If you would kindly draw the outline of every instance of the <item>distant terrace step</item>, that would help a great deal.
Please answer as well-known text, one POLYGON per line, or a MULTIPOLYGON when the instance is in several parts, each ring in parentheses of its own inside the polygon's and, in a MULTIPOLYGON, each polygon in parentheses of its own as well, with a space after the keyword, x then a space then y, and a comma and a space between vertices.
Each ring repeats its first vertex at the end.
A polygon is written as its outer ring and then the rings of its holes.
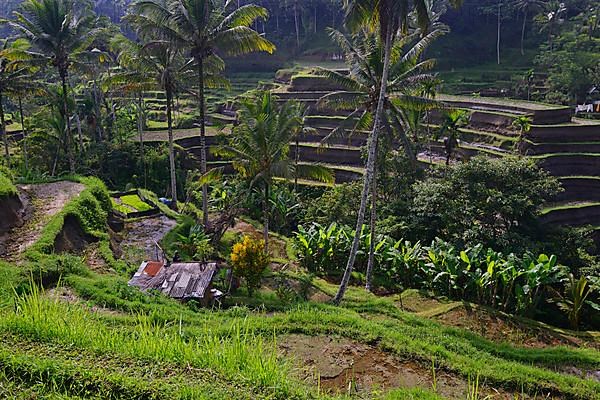
POLYGON ((531 155, 538 155, 562 153, 600 153, 600 142, 562 143, 541 143, 525 142, 526 150, 526 154, 531 155))
POLYGON ((589 202, 591 203, 583 203, 569 204, 558 206, 550 210, 546 210, 542 216, 541 221, 546 224, 573 226, 583 226, 587 225, 596 226, 600 226, 600 203, 589 202))
POLYGON ((551 174, 558 177, 565 176, 600 176, 600 154, 582 154, 578 153, 566 154, 559 153, 557 154, 531 157, 535 160, 537 160, 539 165, 545 169, 551 174))
POLYGON ((600 177, 588 176, 590 177, 582 176, 572 176, 570 177, 565 177, 559 178, 561 184, 564 189, 564 191, 557 195, 554 201, 562 203, 575 202, 600 202, 600 177))
POLYGON ((575 123, 546 126, 532 126, 531 130, 527 134, 527 138, 532 141, 538 143, 561 143, 594 142, 600 142, 600 123, 595 123, 591 122, 587 123, 575 123))

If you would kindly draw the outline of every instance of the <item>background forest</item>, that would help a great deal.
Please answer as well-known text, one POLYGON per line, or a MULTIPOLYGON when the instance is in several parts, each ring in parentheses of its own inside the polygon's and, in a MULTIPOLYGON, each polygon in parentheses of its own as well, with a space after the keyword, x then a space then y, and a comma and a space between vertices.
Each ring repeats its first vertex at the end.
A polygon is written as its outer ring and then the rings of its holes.
MULTIPOLYGON (((551 102, 569 103, 585 101, 594 86, 600 86, 600 7, 595 0, 466 0, 460 9, 449 8, 447 0, 428 0, 429 6, 440 21, 450 26, 451 32, 432 46, 428 54, 438 60, 438 70, 445 72, 446 83, 452 88, 452 82, 483 74, 480 80, 486 82, 504 80, 511 70, 520 75, 523 81, 520 88, 513 89, 523 98, 527 97, 527 87, 537 86, 538 91, 528 95, 551 102), (498 73, 498 65, 502 66, 503 75, 498 73)), ((252 2, 269 10, 270 19, 257 21, 255 28, 278 46, 278 52, 274 57, 252 56, 255 62, 247 63, 248 58, 227 62, 228 70, 263 70, 274 71, 295 60, 320 60, 336 58, 339 49, 329 38, 326 28, 341 28, 343 19, 342 0, 259 0, 252 2)), ((115 23, 119 23, 131 0, 86 0, 92 3, 97 14, 105 16, 115 23)), ((5 0, 0 5, 0 17, 9 15, 20 4, 20 0, 5 0)), ((248 0, 237 0, 238 6, 252 3, 248 0)), ((8 34, 7 28, 0 28, 0 36, 8 34)))

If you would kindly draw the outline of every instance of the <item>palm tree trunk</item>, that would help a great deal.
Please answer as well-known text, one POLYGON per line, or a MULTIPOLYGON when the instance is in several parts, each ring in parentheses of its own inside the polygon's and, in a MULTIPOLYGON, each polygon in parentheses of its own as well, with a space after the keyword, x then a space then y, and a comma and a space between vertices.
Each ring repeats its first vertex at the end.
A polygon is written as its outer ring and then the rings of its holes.
POLYGON ((140 144, 140 155, 142 163, 143 172, 144 180, 144 188, 147 189, 147 172, 145 156, 143 136, 144 123, 143 120, 143 103, 142 94, 140 91, 138 98, 138 121, 137 125, 140 144))
POLYGON ((298 135, 296 135, 296 139, 295 146, 296 144, 295 151, 295 161, 294 192, 297 193, 298 191, 298 169, 300 157, 299 139, 298 135))
POLYGON ((68 101, 68 94, 67 75, 67 71, 59 71, 60 73, 62 86, 63 108, 64 117, 66 122, 65 145, 67 153, 69 164, 70 172, 73 173, 75 172, 75 162, 71 145, 71 124, 69 112, 68 101))
POLYGON ((99 103, 100 101, 98 91, 98 86, 96 81, 94 78, 94 87, 93 91, 94 101, 94 110, 96 114, 96 129, 97 141, 100 142, 103 140, 104 133, 102 124, 101 109, 99 103))
MULTIPOLYGON (((200 123, 200 142, 201 164, 201 173, 202 175, 206 174, 207 170, 206 139, 205 103, 204 82, 204 68, 202 56, 197 58, 198 68, 198 89, 199 101, 200 123)), ((202 185, 202 200, 203 222, 205 229, 208 225, 208 187, 206 183, 202 185)))
POLYGON ((524 56, 524 41, 525 37, 526 25, 528 13, 526 8, 525 8, 521 35, 521 55, 524 56))
POLYGON ((28 159, 27 136, 27 130, 25 124, 24 117, 24 113, 21 96, 18 96, 18 103, 21 123, 22 129, 22 133, 23 137, 22 141, 23 145, 23 153, 25 169, 28 170, 28 166, 29 164, 28 159))
POLYGON ((8 138, 8 134, 6 128, 5 117, 3 105, 3 97, 0 91, 0 134, 2 134, 5 151, 5 157, 7 166, 10 166, 10 155, 8 138))
POLYGON ((501 64, 500 53, 501 33, 501 0, 498 0, 498 4, 497 25, 497 62, 499 66, 501 64))
POLYGON ((370 227, 370 243, 366 276, 366 283, 365 288, 367 291, 371 291, 371 287, 373 271, 374 267, 375 255, 375 244, 376 238, 375 231, 377 215, 377 174, 375 171, 371 185, 371 204, 370 227))
POLYGON ((83 146, 84 148, 83 140, 83 136, 81 122, 80 117, 78 113, 75 113, 77 128, 78 135, 79 149, 79 157, 81 161, 83 158, 83 146))
POLYGON ((264 245, 265 251, 268 255, 269 249, 269 206, 268 208, 269 200, 269 184, 265 181, 265 186, 263 204, 263 225, 264 223, 263 231, 264 245))
POLYGON ((170 88, 166 90, 167 106, 168 140, 169 138, 169 156, 170 168, 171 190, 173 208, 177 210, 177 192, 176 175, 175 162, 174 145, 172 123, 172 94, 170 88))
POLYGON ((296 35, 297 49, 301 48, 300 47, 300 40, 299 23, 298 8, 297 1, 295 1, 294 4, 294 15, 295 27, 296 35))
POLYGON ((369 187, 375 172, 375 163, 378 138, 387 90, 387 86, 389 75, 392 43, 394 34, 390 29, 386 37, 385 48, 384 67, 380 92, 375 118, 373 131, 369 138, 368 157, 367 165, 361 197, 361 204, 359 208, 355 234, 344 275, 340 284, 339 289, 333 301, 334 304, 339 305, 347 289, 355 261, 358 250, 362 227, 364 222, 367 202, 368 201, 369 187))

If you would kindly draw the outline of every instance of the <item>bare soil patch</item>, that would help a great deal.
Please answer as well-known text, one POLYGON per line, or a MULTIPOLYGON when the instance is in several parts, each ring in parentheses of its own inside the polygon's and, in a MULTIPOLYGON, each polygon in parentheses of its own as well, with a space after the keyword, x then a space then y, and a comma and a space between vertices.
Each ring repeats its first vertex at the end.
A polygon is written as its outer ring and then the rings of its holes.
MULTIPOLYGON (((302 335, 287 335, 279 338, 279 348, 283 356, 290 357, 298 363, 300 378, 312 385, 319 385, 322 390, 331 393, 342 393, 365 394, 384 391, 396 388, 421 388, 431 390, 435 387, 438 394, 444 398, 453 399, 466 399, 470 383, 462 377, 435 367, 435 379, 433 365, 425 366, 415 360, 404 360, 368 345, 341 338, 325 336, 313 337, 302 335)), ((513 397, 511 395, 480 385, 480 392, 493 398, 501 399, 513 397)))
POLYGON ((468 330, 494 342, 507 342, 514 345, 532 348, 542 348, 558 346, 562 345, 576 347, 584 346, 600 348, 600 343, 595 342, 591 337, 589 341, 579 337, 571 336, 561 331, 555 330, 541 326, 527 325, 504 315, 475 306, 464 305, 436 316, 434 319, 446 325, 468 330))
POLYGON ((97 241, 98 240, 84 231, 76 217, 69 215, 65 219, 63 227, 55 239, 54 244, 55 253, 67 253, 82 254, 89 244, 97 241))
POLYGON ((441 300, 431 297, 422 294, 415 290, 408 290, 401 294, 401 299, 396 302, 397 306, 404 311, 415 313, 420 313, 429 311, 438 308, 447 303, 441 300))
POLYGON ((92 270, 99 273, 106 273, 111 271, 110 267, 101 255, 99 249, 98 243, 92 243, 87 246, 83 253, 83 257, 87 266, 92 270))
POLYGON ((11 231, 8 235, 5 242, 5 257, 9 260, 17 260, 26 249, 38 240, 45 225, 51 218, 63 209, 66 204, 81 193, 86 188, 83 184, 67 181, 62 181, 44 184, 18 185, 21 199, 27 199, 29 205, 27 215, 23 218, 26 222, 21 226, 11 231))

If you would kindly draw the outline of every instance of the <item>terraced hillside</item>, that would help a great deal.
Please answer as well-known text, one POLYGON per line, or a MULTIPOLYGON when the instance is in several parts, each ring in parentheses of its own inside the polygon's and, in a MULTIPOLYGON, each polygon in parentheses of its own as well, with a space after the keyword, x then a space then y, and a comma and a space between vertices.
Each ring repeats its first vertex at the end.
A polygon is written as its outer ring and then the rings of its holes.
MULTIPOLYGON (((466 159, 478 155, 493 157, 503 157, 517 154, 518 132, 513 123, 519 116, 529 116, 532 121, 532 127, 521 147, 521 153, 536 160, 553 175, 559 178, 565 190, 544 212, 544 220, 549 223, 575 226, 590 225, 600 227, 600 123, 572 118, 569 107, 523 101, 471 96, 439 95, 438 99, 454 108, 466 110, 470 115, 469 125, 461 130, 458 159, 466 159)), ((301 162, 322 164, 331 167, 335 173, 337 184, 361 178, 363 172, 362 147, 366 144, 367 132, 360 132, 346 138, 336 138, 325 146, 321 141, 349 115, 315 107, 318 101, 324 95, 339 88, 320 77, 303 72, 277 82, 276 92, 281 102, 293 99, 308 106, 308 125, 315 129, 314 133, 302 137, 298 145, 292 143, 292 157, 298 152, 301 162)), ((444 155, 443 142, 429 143, 419 150, 419 160, 425 164, 442 162, 444 155)), ((197 133, 192 130, 182 130, 177 132, 178 144, 187 149, 191 155, 197 155, 198 145, 197 133)), ((432 114, 429 129, 436 129, 440 117, 432 114)), ((226 123, 231 120, 231 113, 227 113, 213 119, 226 123)), ((156 131, 149 141, 164 140, 165 135, 158 135, 156 131)), ((209 144, 214 144, 214 130, 209 131, 209 144)), ((223 164, 223 161, 211 158, 212 164, 223 164)))
MULTIPOLYGON (((470 96, 439 95, 438 99, 454 108, 466 110, 470 115, 470 124, 461 130, 459 157, 464 159, 478 155, 501 157, 517 154, 518 131, 513 125, 514 120, 523 115, 532 119, 532 129, 527 135, 521 152, 527 156, 535 159, 553 175, 559 177, 565 190, 556 199, 556 203, 543 212, 546 222, 578 226, 585 225, 600 226, 600 136, 600 124, 572 118, 569 107, 522 101, 470 96)), ((311 150, 317 142, 339 124, 344 117, 326 110, 320 110, 315 107, 316 103, 327 91, 336 89, 323 83, 322 78, 308 75, 300 75, 291 78, 290 82, 279 89, 278 95, 282 100, 293 99, 301 101, 311 108, 309 122, 320 134, 303 140, 309 143, 301 143, 300 158, 306 161, 324 161, 356 167, 360 161, 360 146, 364 145, 366 137, 356 135, 350 139, 341 139, 334 145, 319 149, 320 158, 311 150)), ((443 142, 427 144, 420 152, 419 158, 422 163, 438 163, 444 155, 443 142)), ((434 130, 439 119, 433 114, 430 128, 434 130)))

